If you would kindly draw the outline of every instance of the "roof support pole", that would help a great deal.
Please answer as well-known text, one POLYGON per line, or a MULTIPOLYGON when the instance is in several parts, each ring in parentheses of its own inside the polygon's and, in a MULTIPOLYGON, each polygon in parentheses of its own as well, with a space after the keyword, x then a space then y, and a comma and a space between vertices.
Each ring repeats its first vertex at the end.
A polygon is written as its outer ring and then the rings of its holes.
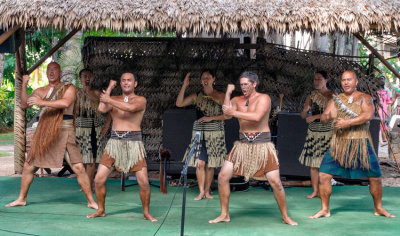
POLYGON ((353 35, 364 45, 370 50, 372 54, 373 54, 389 69, 396 77, 400 79, 400 75, 386 59, 376 50, 361 36, 357 33, 353 35))
POLYGON ((15 31, 17 31, 19 27, 18 26, 14 26, 14 27, 7 29, 9 30, 0 35, 0 45, 6 41, 14 32, 15 34, 15 31))
POLYGON ((48 52, 38 61, 30 68, 28 69, 26 74, 30 74, 37 68, 49 57, 61 47, 71 38, 81 29, 77 28, 79 29, 74 29, 67 35, 62 39, 48 52))
POLYGON ((25 44, 25 31, 21 29, 21 44, 15 54, 16 60, 16 70, 15 87, 14 118, 14 169, 15 173, 22 173, 23 168, 25 160, 25 132, 26 122, 25 109, 21 109, 21 98, 20 96, 22 88, 22 77, 25 73, 26 69, 25 44))

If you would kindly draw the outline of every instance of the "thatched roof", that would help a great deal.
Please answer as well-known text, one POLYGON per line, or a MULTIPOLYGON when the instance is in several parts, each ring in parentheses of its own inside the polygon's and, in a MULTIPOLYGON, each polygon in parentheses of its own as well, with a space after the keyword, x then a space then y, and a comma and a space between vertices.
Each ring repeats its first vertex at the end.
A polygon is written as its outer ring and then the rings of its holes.
POLYGON ((145 29, 190 32, 228 33, 261 29, 266 31, 273 30, 284 31, 305 28, 327 32, 338 30, 351 33, 368 30, 373 27, 386 31, 400 31, 400 0, 278 0, 84 0, 0 0, 0 26, 4 27, 17 24, 27 27, 45 27, 51 25, 58 28, 76 28, 91 29, 108 28, 120 31, 141 31, 145 29))

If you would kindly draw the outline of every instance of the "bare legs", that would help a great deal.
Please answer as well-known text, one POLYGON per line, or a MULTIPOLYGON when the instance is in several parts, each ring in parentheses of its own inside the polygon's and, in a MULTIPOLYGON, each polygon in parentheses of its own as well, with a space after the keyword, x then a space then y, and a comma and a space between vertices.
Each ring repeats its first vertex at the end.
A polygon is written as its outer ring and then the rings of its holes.
POLYGON ((311 183, 313 188, 313 192, 309 195, 308 194, 307 198, 311 198, 318 197, 318 185, 319 179, 318 181, 319 172, 319 168, 311 167, 310 169, 311 183))
POLYGON ((266 176, 273 190, 274 196, 279 207, 282 217, 283 223, 285 223, 291 225, 298 225, 298 223, 294 221, 288 216, 287 212, 287 208, 284 189, 280 180, 280 177, 279 170, 274 170, 267 173, 266 176))
MULTIPOLYGON (((34 175, 38 168, 30 165, 26 162, 25 162, 22 176, 21 181, 21 187, 19 196, 17 200, 6 205, 6 207, 21 206, 26 206, 26 200, 28 192, 30 186, 33 181, 34 175)), ((97 209, 97 205, 94 200, 89 185, 89 181, 87 176, 84 170, 82 162, 71 166, 73 170, 77 175, 77 179, 83 190, 87 198, 88 203, 88 207, 91 208, 97 209)))
POLYGON ((209 223, 211 223, 230 222, 229 210, 229 206, 230 188, 229 182, 232 177, 233 169, 233 165, 230 161, 225 161, 220 171, 218 178, 218 187, 220 202, 221 208, 221 212, 220 216, 219 216, 213 220, 210 220, 209 223))
POLYGON ((210 188, 212 180, 213 180, 214 170, 213 168, 209 168, 207 163, 205 161, 199 160, 197 162, 196 172, 196 176, 198 181, 199 191, 200 191, 199 195, 193 200, 201 200, 205 198, 211 199, 213 198, 210 194, 210 188))
MULTIPOLYGON (((112 168, 109 168, 101 164, 99 164, 98 170, 95 179, 95 188, 96 196, 98 203, 99 207, 97 211, 87 216, 88 218, 103 217, 105 216, 105 208, 106 186, 106 182, 107 178, 112 171, 112 168)), ((142 202, 143 209, 144 219, 152 221, 153 222, 158 220, 150 215, 149 211, 150 195, 149 180, 148 182, 147 168, 143 167, 140 171, 136 172, 136 175, 139 186, 140 198, 142 202)))
POLYGON ((87 174, 90 182, 91 189, 93 192, 95 187, 94 185, 94 181, 95 167, 95 163, 91 163, 87 164, 84 164, 86 171, 87 174))
MULTIPOLYGON (((321 210, 314 214, 310 216, 310 218, 331 217, 329 206, 329 202, 332 191, 332 188, 330 183, 332 175, 324 173, 320 173, 319 176, 320 184, 319 182, 319 187, 321 202, 321 210)), ((382 195, 382 187, 380 178, 369 178, 370 184, 370 192, 373 198, 374 202, 374 215, 382 215, 388 217, 395 217, 386 211, 382 206, 382 201, 381 203, 382 195)))
POLYGON ((313 215, 309 216, 309 218, 330 217, 329 200, 332 192, 332 188, 331 183, 332 175, 325 173, 321 173, 320 171, 319 176, 319 192, 321 200, 321 210, 316 213, 313 215))
POLYGON ((90 184, 88 176, 85 171, 85 169, 82 163, 78 163, 76 164, 72 164, 71 167, 77 176, 77 180, 80 185, 82 189, 82 190, 86 196, 88 203, 88 207, 90 208, 97 209, 98 207, 97 203, 94 201, 90 184))
POLYGON ((26 204, 26 200, 29 188, 34 178, 34 174, 38 169, 39 168, 30 165, 26 162, 25 161, 23 171, 21 179, 21 184, 19 197, 14 201, 6 205, 6 207, 23 206, 27 205, 26 204))
POLYGON ((89 218, 100 217, 104 217, 105 215, 105 207, 106 187, 106 182, 107 178, 112 171, 112 168, 109 168, 101 164, 99 164, 97 172, 95 179, 95 189, 96 197, 98 204, 98 210, 93 213, 87 216, 89 218))
POLYGON ((152 216, 149 212, 150 196, 150 189, 147 171, 147 167, 143 167, 142 170, 136 172, 136 176, 139 186, 140 197, 142 204, 143 209, 144 219, 154 222, 158 221, 157 220, 156 218, 152 216))
POLYGON ((381 179, 380 177, 376 178, 369 177, 370 184, 369 188, 371 196, 373 197, 374 205, 374 213, 377 217, 378 216, 395 217, 395 215, 391 214, 384 209, 382 205, 382 188, 381 179))
MULTIPOLYGON (((219 194, 221 206, 221 212, 220 216, 214 219, 209 221, 209 223, 230 222, 229 209, 229 201, 230 191, 229 180, 231 179, 233 171, 233 165, 230 161, 225 161, 218 176, 219 194)), ((268 172, 266 176, 270 184, 274 191, 274 196, 276 200, 282 215, 283 222, 292 225, 297 225, 297 222, 291 220, 287 214, 287 209, 284 190, 280 180, 279 171, 275 169, 274 171, 268 172)))

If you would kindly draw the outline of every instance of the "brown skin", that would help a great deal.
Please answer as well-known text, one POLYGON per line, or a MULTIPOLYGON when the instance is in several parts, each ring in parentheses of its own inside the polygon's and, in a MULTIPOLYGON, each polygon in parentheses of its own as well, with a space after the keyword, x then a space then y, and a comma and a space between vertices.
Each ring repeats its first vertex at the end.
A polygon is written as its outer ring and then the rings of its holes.
MULTIPOLYGON (((43 106, 51 108, 60 108, 64 109, 64 114, 72 115, 75 98, 76 90, 74 86, 70 86, 66 91, 61 99, 50 101, 44 100, 51 87, 55 86, 60 82, 61 72, 60 66, 57 63, 53 62, 48 65, 46 74, 49 81, 49 84, 43 87, 36 89, 28 98, 26 89, 29 79, 29 75, 24 75, 22 84, 23 88, 21 94, 21 102, 23 109, 35 105, 43 107, 43 106)), ((25 206, 28 192, 30 186, 33 181, 34 173, 39 169, 25 162, 21 182, 21 187, 19 196, 17 200, 6 205, 6 207, 21 206, 25 206)), ((86 196, 89 208, 97 209, 98 207, 93 198, 89 180, 82 163, 77 163, 70 166, 77 175, 77 180, 86 196)))
MULTIPOLYGON (((88 95, 89 96, 95 100, 99 100, 100 99, 101 91, 98 90, 93 88, 92 85, 94 78, 91 72, 89 71, 83 71, 79 79, 82 85, 83 85, 83 89, 88 95)), ((88 164, 84 164, 85 169, 87 174, 89 178, 92 191, 94 191, 94 181, 95 167, 95 163, 86 163, 88 164)), ((103 136, 105 135, 107 131, 111 121, 111 117, 108 114, 107 121, 101 132, 103 136)))
MULTIPOLYGON (((345 71, 342 75, 341 85, 344 90, 344 94, 349 97, 353 96, 353 102, 360 104, 362 110, 360 116, 345 120, 341 118, 337 118, 337 110, 334 104, 333 100, 331 100, 321 117, 321 122, 327 122, 331 119, 334 119, 334 129, 340 129, 363 124, 371 120, 374 114, 374 109, 371 97, 368 95, 355 90, 359 81, 353 71, 345 71)), ((309 217, 310 218, 331 217, 329 203, 332 190, 331 183, 332 175, 319 172, 319 189, 321 201, 321 210, 309 217)), ((370 185, 370 192, 374 202, 374 214, 389 217, 396 217, 384 209, 382 205, 382 189, 381 178, 369 177, 370 185)))
MULTIPOLYGON (((200 194, 193 200, 201 200, 205 198, 210 199, 214 198, 210 193, 210 189, 211 183, 213 179, 214 173, 214 168, 208 167, 208 163, 199 159, 197 162, 196 173, 200 194)), ((212 85, 216 79, 208 72, 204 72, 201 76, 201 81, 203 88, 204 93, 209 96, 215 101, 222 106, 224 99, 224 93, 214 90, 212 85)), ((186 74, 182 87, 176 101, 176 107, 183 107, 188 106, 194 104, 197 97, 196 93, 191 94, 185 98, 184 95, 186 90, 189 85, 191 72, 186 74)), ((209 117, 205 116, 200 118, 197 122, 209 122, 213 120, 224 120, 224 115, 220 114, 222 115, 209 117)))
MULTIPOLYGON (((134 78, 133 74, 129 73, 122 74, 120 83, 123 95, 109 97, 112 90, 116 85, 116 81, 111 80, 109 86, 105 92, 100 95, 100 102, 98 110, 103 113, 110 112, 113 123, 112 129, 116 131, 141 131, 140 127, 146 107, 146 100, 145 98, 134 93, 134 88, 138 85, 134 78), (128 102, 124 102, 125 96, 128 96, 128 102)), ((105 216, 105 210, 106 182, 108 176, 112 172, 113 168, 109 168, 99 163, 98 171, 95 178, 95 191, 99 206, 97 211, 87 216, 88 218, 103 217, 105 216)), ((136 172, 136 177, 140 188, 139 192, 143 209, 144 219, 154 222, 158 220, 149 213, 150 194, 150 190, 147 172, 147 167, 143 167, 142 170, 136 172)))
MULTIPOLYGON (((234 117, 238 118, 241 132, 269 132, 268 120, 271 107, 270 97, 266 94, 259 93, 255 90, 257 83, 253 83, 247 78, 245 77, 240 79, 240 85, 244 96, 237 97, 230 99, 234 87, 233 83, 228 85, 223 107, 224 115, 228 118, 234 117), (246 106, 247 99, 249 102, 248 106, 246 106)), ((229 209, 229 201, 230 191, 229 182, 232 176, 233 170, 233 162, 225 161, 218 176, 219 192, 221 208, 221 214, 216 218, 208 222, 211 223, 230 222, 229 209)), ((291 225, 297 225, 297 222, 294 221, 288 216, 284 189, 280 180, 279 170, 275 170, 267 173, 266 176, 273 190, 274 195, 282 215, 283 224, 284 223, 291 225)))
MULTIPOLYGON (((321 73, 315 73, 314 78, 314 88, 320 92, 321 94, 329 99, 331 99, 334 92, 330 90, 327 89, 326 85, 328 81, 328 80, 323 77, 321 73)), ((309 195, 306 197, 312 199, 310 198, 318 197, 318 182, 319 168, 311 167, 310 170, 311 181, 313 189, 313 192, 309 195)), ((307 96, 304 106, 304 108, 302 112, 301 113, 301 117, 306 120, 307 123, 310 123, 316 120, 321 118, 321 114, 311 115, 312 116, 307 116, 308 111, 311 109, 310 98, 310 96, 307 96)))

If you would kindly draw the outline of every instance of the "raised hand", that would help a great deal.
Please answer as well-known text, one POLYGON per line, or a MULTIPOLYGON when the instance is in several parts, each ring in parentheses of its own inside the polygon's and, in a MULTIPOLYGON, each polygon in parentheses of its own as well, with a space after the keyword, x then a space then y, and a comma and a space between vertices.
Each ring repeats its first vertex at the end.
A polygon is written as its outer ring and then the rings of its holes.
POLYGON ((112 90, 116 87, 117 83, 115 80, 110 80, 109 85, 106 91, 105 92, 105 93, 110 94, 112 90))
POLYGON ((27 85, 30 79, 29 75, 23 75, 22 80, 23 85, 27 85))
POLYGON ((235 85, 233 84, 228 84, 226 93, 227 93, 231 94, 235 89, 235 85))
POLYGON ((191 73, 189 73, 191 72, 187 73, 183 82, 183 87, 188 87, 190 82, 190 77, 191 73))

